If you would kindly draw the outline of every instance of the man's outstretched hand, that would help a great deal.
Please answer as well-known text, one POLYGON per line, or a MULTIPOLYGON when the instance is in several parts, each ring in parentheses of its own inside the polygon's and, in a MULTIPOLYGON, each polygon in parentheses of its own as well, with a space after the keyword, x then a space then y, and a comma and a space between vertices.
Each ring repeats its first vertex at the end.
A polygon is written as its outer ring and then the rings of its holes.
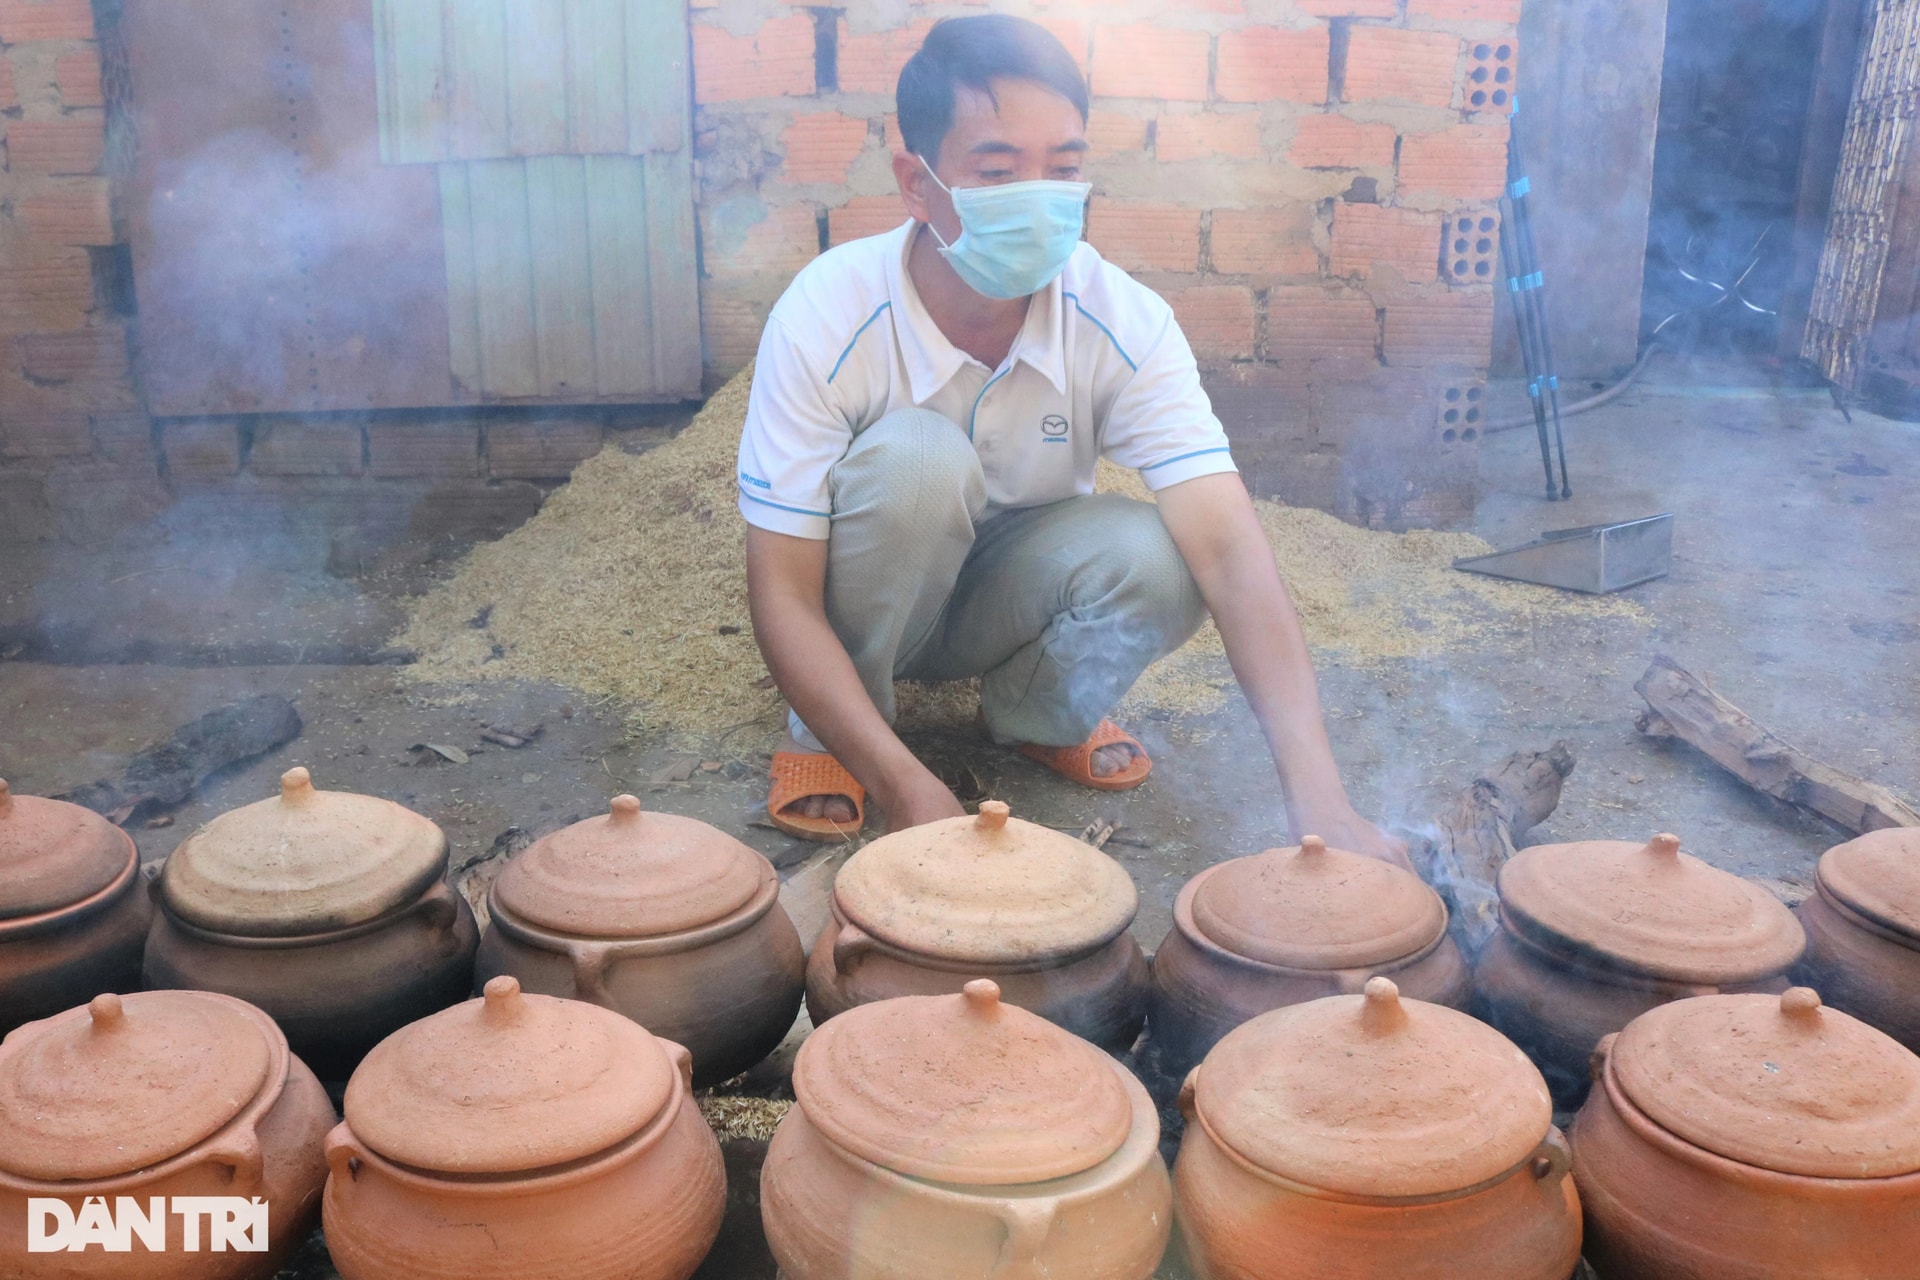
POLYGON ((1389 834, 1351 809, 1340 811, 1301 814, 1292 823, 1292 837, 1296 842, 1304 835, 1318 835, 1329 847, 1379 859, 1413 872, 1406 842, 1389 834))

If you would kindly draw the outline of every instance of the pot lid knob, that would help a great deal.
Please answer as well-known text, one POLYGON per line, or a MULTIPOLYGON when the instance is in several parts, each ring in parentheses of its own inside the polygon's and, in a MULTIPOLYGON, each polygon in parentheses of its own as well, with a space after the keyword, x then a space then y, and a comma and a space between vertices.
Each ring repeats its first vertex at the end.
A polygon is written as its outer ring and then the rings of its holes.
POLYGON ((1010 807, 1004 802, 991 800, 980 803, 975 823, 979 830, 991 832, 1004 829, 1010 815, 1010 807))
POLYGON ((1323 838, 1316 835, 1306 835, 1302 837, 1299 848, 1302 856, 1320 856, 1326 854, 1327 846, 1323 838))
POLYGON ((1644 850, 1667 865, 1676 862, 1680 851, 1681 843, 1679 836, 1669 833, 1663 833, 1652 836, 1644 850))
POLYGON ((1795 1024, 1811 1026, 1817 1026, 1822 1000, 1816 991, 1807 987, 1792 987, 1780 996, 1780 1008, 1783 1014, 1795 1024))
POLYGON ((11 815, 13 808, 13 803, 9 786, 5 779, 0 779, 0 819, 11 815))
POLYGON ((118 994, 104 993, 93 998, 88 1005, 92 1028, 96 1032, 112 1031, 125 1025, 125 1015, 122 1000, 118 994))
POLYGON ((1405 1028, 1408 1022, 1408 1015, 1401 1002, 1397 985, 1385 976, 1374 976, 1365 983, 1361 1019, 1363 1028, 1373 1034, 1391 1034, 1405 1028))
POLYGON ((518 980, 510 975, 500 975, 488 980, 483 989, 485 1018, 488 1024, 499 1027, 510 1026, 517 1022, 526 1010, 526 1004, 518 980))
POLYGON ((293 804, 302 803, 312 798, 316 792, 310 772, 306 767, 297 766, 286 771, 281 778, 282 793, 281 798, 284 803, 293 804))
POLYGON ((642 811, 641 801, 633 794, 620 794, 612 799, 609 812, 610 820, 616 823, 632 822, 638 819, 642 811))
POLYGON ((990 1017, 1001 1008, 1001 990, 997 983, 988 979, 974 979, 964 984, 963 991, 969 1011, 990 1017))

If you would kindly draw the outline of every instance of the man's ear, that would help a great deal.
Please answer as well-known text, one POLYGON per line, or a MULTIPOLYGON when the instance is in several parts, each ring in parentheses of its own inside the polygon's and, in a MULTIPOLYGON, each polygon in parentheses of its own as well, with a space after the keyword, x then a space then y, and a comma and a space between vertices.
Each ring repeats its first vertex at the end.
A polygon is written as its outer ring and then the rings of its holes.
POLYGON ((897 151, 892 158, 893 171, 906 209, 911 217, 924 224, 932 221, 929 191, 936 189, 931 176, 918 156, 905 151, 897 151))

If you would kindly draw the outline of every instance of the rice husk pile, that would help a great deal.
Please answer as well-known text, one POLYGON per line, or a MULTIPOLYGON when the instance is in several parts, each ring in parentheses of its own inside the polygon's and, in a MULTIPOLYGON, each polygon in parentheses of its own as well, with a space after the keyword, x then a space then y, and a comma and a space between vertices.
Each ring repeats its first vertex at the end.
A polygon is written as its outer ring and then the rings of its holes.
MULTIPOLYGON (((750 632, 745 592, 744 525, 735 508, 736 452, 748 401, 750 367, 717 392, 681 435, 642 455, 610 447, 581 465, 531 521, 498 541, 476 547, 446 581, 415 602, 395 645, 417 653, 410 677, 445 686, 500 679, 547 681, 628 705, 647 728, 704 737, 746 726, 777 728, 779 703, 750 632)), ((1471 647, 1494 647, 1530 639, 1540 623, 1558 619, 1648 619, 1640 608, 1620 599, 1584 597, 1454 571, 1452 560, 1493 550, 1474 534, 1419 531, 1401 534, 1360 529, 1323 512, 1260 500, 1255 505, 1320 660, 1368 667, 1471 647)), ((1232 684, 1219 634, 1209 624, 1183 649, 1146 672, 1122 708, 1192 714, 1218 710, 1232 684)), ((968 684, 901 689, 902 724, 969 723, 978 704, 968 684)), ((1101 463, 1100 489, 1149 498, 1137 474, 1101 463)))
POLYGON ((721 1142, 733 1140, 770 1141, 779 1124, 793 1105, 792 1101, 738 1096, 705 1096, 697 1099, 698 1109, 721 1142))

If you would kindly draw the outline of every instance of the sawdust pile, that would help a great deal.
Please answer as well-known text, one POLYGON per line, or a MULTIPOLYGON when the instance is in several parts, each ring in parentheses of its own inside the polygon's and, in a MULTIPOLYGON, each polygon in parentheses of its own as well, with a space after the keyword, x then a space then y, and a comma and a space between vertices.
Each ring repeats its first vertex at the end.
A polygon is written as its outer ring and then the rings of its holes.
MULTIPOLYGON (((778 703, 750 631, 744 588, 744 526, 735 511, 736 452, 750 385, 750 369, 724 386, 679 437, 642 455, 611 447, 581 465, 529 523, 495 543, 475 547, 446 582, 415 602, 395 645, 417 653, 411 677, 440 685, 515 678, 549 681, 632 706, 647 727, 709 736, 736 727, 777 725, 778 703)), ((1257 509, 1302 616, 1310 643, 1325 659, 1360 666, 1530 639, 1540 625, 1563 619, 1646 618, 1637 606, 1619 599, 1582 597, 1455 572, 1451 561, 1493 549, 1471 534, 1424 532, 1393 534, 1359 529, 1322 512, 1260 501, 1257 509)), ((1218 633, 1209 625, 1187 647, 1147 672, 1125 706, 1196 714, 1221 707, 1231 683, 1218 633)), ((902 721, 966 723, 977 705, 966 686, 901 691, 902 721)), ((1100 488, 1145 498, 1138 476, 1102 463, 1100 488)))
POLYGON ((720 1141, 739 1140, 770 1141, 779 1124, 793 1105, 792 1101, 736 1096, 706 1096, 698 1099, 697 1104, 703 1116, 720 1141))

